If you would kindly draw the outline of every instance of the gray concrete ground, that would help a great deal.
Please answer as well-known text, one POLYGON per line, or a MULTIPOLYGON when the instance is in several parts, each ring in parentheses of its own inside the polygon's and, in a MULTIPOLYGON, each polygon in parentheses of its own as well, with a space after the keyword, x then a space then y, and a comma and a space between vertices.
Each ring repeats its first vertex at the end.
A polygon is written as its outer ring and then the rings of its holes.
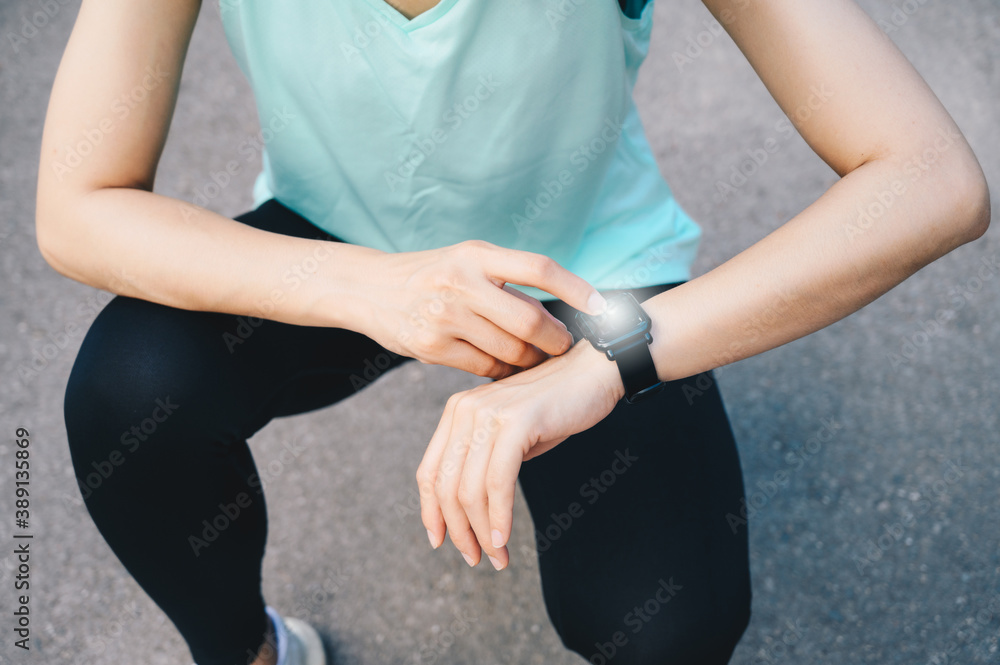
MULTIPOLYGON (((1000 622, 1000 447, 998 441, 1000 275, 979 282, 980 267, 1000 251, 996 224, 985 236, 938 261, 858 313, 812 336, 717 371, 740 447, 752 506, 750 534, 755 592, 753 620, 734 658, 734 663, 997 663, 1000 622), (828 418, 841 425, 827 442, 813 439, 828 418), (921 329, 943 309, 946 323, 929 337, 921 329)), ((453 547, 432 553, 415 510, 413 473, 448 395, 479 380, 451 369, 412 365, 333 408, 275 421, 251 440, 259 467, 273 470, 267 493, 271 520, 264 586, 269 603, 313 621, 327 637, 338 663, 574 663, 545 617, 535 560, 517 555, 507 572, 467 568, 453 547), (279 462, 283 444, 295 441, 305 449, 293 462, 279 462)), ((5 0, 0 6, 0 354, 0 535, 0 663, 188 663, 186 648, 175 630, 118 563, 89 519, 74 486, 61 413, 65 382, 101 292, 59 276, 38 254, 32 221, 38 147, 50 87, 79 3, 49 2, 50 19, 39 0, 5 0), (31 652, 13 648, 13 439, 16 426, 31 430, 32 471, 31 652), (19 376, 38 352, 50 355, 35 377, 19 376)), ((701 35, 702 51, 680 68, 672 56, 698 41, 709 15, 698 1, 661 2, 656 11, 652 50, 639 78, 636 96, 662 171, 705 233, 696 275, 720 264, 813 202, 837 177, 800 140, 777 135, 782 114, 728 36, 701 35), (735 195, 719 200, 715 185, 772 136, 780 147, 735 195)), ((863 0, 946 104, 976 150, 996 193, 1000 190, 1000 7, 995 0, 863 0)), ((173 129, 159 172, 157 191, 191 201, 257 128, 250 92, 227 49, 215 5, 208 2, 191 46, 173 129)), ((253 163, 210 201, 216 210, 233 216, 249 207, 253 163)), ((519 495, 513 544, 515 554, 531 544, 529 515, 519 495)))

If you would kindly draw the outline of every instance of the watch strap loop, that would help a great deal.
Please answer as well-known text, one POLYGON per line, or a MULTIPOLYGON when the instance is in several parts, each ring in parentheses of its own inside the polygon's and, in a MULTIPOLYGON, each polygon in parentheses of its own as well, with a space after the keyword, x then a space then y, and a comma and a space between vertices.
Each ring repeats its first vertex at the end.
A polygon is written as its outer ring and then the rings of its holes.
POLYGON ((661 390, 665 384, 658 378, 649 348, 653 338, 649 334, 628 346, 615 351, 615 359, 618 365, 625 389, 624 397, 627 403, 632 404, 645 397, 661 390))

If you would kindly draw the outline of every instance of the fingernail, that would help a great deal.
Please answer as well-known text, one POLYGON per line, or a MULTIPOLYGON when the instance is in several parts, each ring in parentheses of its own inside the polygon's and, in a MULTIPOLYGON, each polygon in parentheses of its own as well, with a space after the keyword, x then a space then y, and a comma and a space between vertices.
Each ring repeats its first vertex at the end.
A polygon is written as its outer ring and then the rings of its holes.
POLYGON ((492 538, 492 543, 494 547, 499 548, 504 545, 502 533, 498 530, 494 529, 491 534, 492 538))
POLYGON ((502 568, 500 561, 495 558, 492 556, 488 555, 488 557, 494 567, 497 571, 501 570, 502 568))
POLYGON ((474 567, 475 565, 474 560, 469 556, 463 552, 462 551, 462 555, 470 567, 474 567))
POLYGON ((427 535, 430 543, 433 549, 437 549, 436 539, 433 533, 428 529, 427 530, 427 535))
POLYGON ((591 315, 599 315, 604 312, 607 306, 607 302, 604 297, 595 291, 588 300, 588 310, 591 315))

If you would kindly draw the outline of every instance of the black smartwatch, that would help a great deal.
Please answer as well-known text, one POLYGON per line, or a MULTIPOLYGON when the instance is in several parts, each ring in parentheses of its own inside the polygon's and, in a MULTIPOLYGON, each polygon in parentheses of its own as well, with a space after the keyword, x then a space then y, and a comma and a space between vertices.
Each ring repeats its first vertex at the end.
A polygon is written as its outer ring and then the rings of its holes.
POLYGON ((649 348, 653 340, 651 333, 651 319, 631 293, 622 292, 606 296, 608 307, 604 313, 596 316, 578 312, 575 317, 575 323, 581 335, 610 360, 616 362, 624 385, 626 402, 632 404, 661 390, 665 384, 658 378, 649 348))

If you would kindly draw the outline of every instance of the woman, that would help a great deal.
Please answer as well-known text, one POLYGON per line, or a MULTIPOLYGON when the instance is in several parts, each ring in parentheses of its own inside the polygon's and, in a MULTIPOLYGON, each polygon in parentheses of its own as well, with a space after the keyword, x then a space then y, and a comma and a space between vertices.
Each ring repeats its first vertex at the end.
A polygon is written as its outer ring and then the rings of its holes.
POLYGON ((228 41, 253 88, 261 121, 264 168, 255 186, 255 209, 233 220, 151 191, 199 2, 84 2, 55 80, 43 138, 37 209, 38 246, 46 260, 64 276, 117 293, 89 329, 66 387, 65 420, 74 467, 89 513, 121 562, 179 629, 199 665, 325 662, 315 630, 265 604, 259 582, 267 526, 263 493, 246 440, 273 418, 326 407, 362 387, 374 364, 380 377, 408 359, 447 365, 495 380, 450 398, 417 472, 422 518, 433 548, 449 538, 472 566, 485 555, 497 570, 508 566, 514 487, 519 480, 539 535, 556 525, 560 537, 537 542, 546 608, 565 645, 593 663, 727 663, 750 617, 746 530, 731 530, 725 515, 738 514, 743 491, 737 451, 711 371, 821 329, 869 303, 928 263, 983 234, 990 218, 988 188, 975 156, 948 114, 899 51, 851 0, 705 0, 807 142, 841 178, 824 195, 773 233, 713 271, 690 278, 700 233, 661 179, 632 100, 632 86, 648 47, 654 1, 441 1, 220 2, 228 41), (641 361, 609 360, 594 334, 574 342, 588 325, 604 326, 626 290, 649 319, 653 339, 628 336, 641 361), (219 512, 232 517, 223 532, 209 530, 219 512), (653 597, 657 613, 640 610, 653 597))

